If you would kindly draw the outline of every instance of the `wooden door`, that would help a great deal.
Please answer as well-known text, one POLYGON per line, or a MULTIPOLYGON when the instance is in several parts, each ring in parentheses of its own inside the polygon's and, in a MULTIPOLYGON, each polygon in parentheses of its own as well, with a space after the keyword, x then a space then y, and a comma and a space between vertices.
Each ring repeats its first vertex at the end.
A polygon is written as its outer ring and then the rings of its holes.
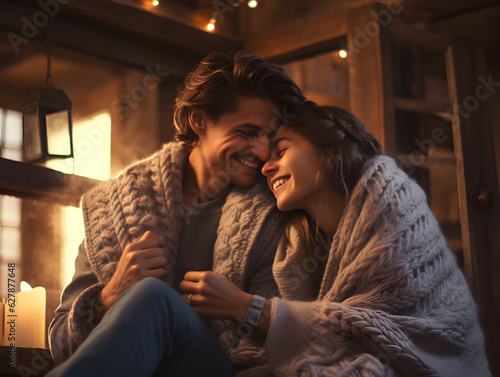
POLYGON ((349 55, 350 108, 381 141, 385 151, 426 190, 430 204, 450 245, 463 269, 479 309, 479 314, 485 335, 493 376, 500 371, 496 356, 500 353, 500 204, 488 98, 497 85, 488 72, 481 49, 463 40, 457 40, 410 27, 399 20, 396 13, 389 8, 379 5, 371 5, 353 11, 347 19, 347 36, 349 55))

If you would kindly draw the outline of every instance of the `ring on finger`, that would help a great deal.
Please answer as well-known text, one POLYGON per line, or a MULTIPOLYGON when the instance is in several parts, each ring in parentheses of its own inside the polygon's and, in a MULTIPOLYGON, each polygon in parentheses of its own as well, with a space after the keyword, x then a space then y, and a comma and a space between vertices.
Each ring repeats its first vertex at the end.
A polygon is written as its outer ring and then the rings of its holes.
POLYGON ((188 295, 187 302, 190 306, 191 304, 191 298, 193 294, 194 293, 191 293, 188 295))

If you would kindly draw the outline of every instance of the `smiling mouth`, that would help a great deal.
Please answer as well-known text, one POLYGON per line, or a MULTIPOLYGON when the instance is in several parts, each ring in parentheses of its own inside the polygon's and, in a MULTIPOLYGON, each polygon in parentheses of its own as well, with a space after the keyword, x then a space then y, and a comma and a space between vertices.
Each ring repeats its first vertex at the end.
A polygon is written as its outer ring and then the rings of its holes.
POLYGON ((240 156, 236 156, 236 160, 246 166, 256 169, 260 166, 260 162, 256 162, 255 160, 250 160, 246 158, 240 156))
POLYGON ((274 193, 280 186, 281 186, 289 180, 289 177, 285 178, 283 178, 279 179, 273 183, 272 188, 274 193))

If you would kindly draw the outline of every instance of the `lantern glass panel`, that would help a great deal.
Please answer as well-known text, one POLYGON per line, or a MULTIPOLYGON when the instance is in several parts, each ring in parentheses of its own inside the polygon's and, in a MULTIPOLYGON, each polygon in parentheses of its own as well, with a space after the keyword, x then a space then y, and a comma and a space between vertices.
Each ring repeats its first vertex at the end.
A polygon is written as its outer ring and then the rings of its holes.
POLYGON ((42 151, 41 140, 39 131, 38 116, 37 112, 24 113, 24 142, 25 156, 27 161, 31 161, 41 157, 42 155, 42 151))
POLYGON ((69 126, 69 114, 68 110, 64 110, 46 115, 47 143, 49 155, 70 156, 71 154, 71 146, 69 126))

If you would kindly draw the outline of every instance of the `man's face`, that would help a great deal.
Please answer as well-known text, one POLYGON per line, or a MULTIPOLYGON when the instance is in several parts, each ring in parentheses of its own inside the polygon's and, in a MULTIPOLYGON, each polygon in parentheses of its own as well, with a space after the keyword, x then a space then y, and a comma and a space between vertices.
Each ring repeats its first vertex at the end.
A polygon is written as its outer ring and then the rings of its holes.
POLYGON ((270 144, 269 137, 271 133, 270 129, 274 115, 272 111, 274 105, 270 101, 254 98, 239 97, 238 106, 235 112, 223 114, 215 123, 207 119, 204 135, 200 135, 198 147, 203 155, 205 162, 205 168, 208 174, 217 176, 219 180, 225 180, 230 184, 246 188, 253 186, 256 182, 263 164, 270 157, 270 144))

